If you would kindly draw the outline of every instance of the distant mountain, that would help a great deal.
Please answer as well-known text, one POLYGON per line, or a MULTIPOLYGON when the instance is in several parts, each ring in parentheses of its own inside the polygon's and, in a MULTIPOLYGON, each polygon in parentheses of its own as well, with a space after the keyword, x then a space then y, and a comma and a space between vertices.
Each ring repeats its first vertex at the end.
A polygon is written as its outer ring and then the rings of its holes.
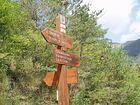
POLYGON ((129 45, 135 41, 128 41, 122 44, 124 47, 128 45, 129 45))
POLYGON ((112 48, 118 48, 116 49, 121 48, 122 48, 122 44, 118 43, 112 43, 112 48))
POLYGON ((139 55, 140 51, 140 39, 133 41, 129 41, 123 44, 123 50, 125 50, 129 56, 133 56, 134 57, 138 55, 139 55))

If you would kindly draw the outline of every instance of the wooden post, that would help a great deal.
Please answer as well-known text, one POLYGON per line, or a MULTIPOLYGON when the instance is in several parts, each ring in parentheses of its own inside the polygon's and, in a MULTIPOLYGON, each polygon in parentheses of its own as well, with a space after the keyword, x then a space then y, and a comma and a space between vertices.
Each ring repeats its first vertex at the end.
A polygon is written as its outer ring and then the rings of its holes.
MULTIPOLYGON (((58 105, 69 105, 69 94, 68 90, 67 77, 67 71, 65 66, 61 64, 58 64, 57 69, 58 75, 59 73, 59 78, 57 87, 58 91, 57 93, 58 93, 57 97, 58 101, 58 105)), ((60 32, 64 34, 66 34, 66 30, 65 27, 66 29, 65 22, 65 17, 61 15, 58 15, 56 18, 56 31, 60 32)), ((62 49, 61 46, 56 46, 58 47, 56 48, 61 50, 62 49)), ((65 50, 66 52, 66 49, 65 50)))

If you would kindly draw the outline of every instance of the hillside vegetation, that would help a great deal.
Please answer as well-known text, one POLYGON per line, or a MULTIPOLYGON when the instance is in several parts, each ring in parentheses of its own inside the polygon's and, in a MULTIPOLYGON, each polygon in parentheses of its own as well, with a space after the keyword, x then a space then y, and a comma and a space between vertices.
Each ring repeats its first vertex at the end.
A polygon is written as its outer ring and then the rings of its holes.
POLYGON ((81 66, 77 69, 79 73, 78 76, 79 80, 77 84, 70 85, 70 105, 140 105, 140 65, 129 61, 127 55, 121 50, 116 49, 112 49, 112 44, 103 38, 107 30, 103 30, 97 22, 98 18, 103 11, 95 11, 90 15, 88 6, 80 6, 80 2, 77 1, 72 7, 76 7, 75 8, 71 15, 67 14, 71 9, 63 9, 62 7, 67 8, 68 4, 60 2, 62 0, 43 0, 42 2, 38 2, 35 0, 0 0, 0 47, 1 45, 0 52, 0 105, 57 105, 56 98, 56 87, 49 87, 44 84, 43 79, 47 72, 56 70, 56 65, 52 61, 52 50, 55 46, 47 43, 41 35, 41 30, 45 27, 50 27, 55 29, 55 22, 54 20, 58 13, 62 12, 66 15, 68 20, 67 29, 67 33, 73 40, 74 45, 70 52, 80 55, 81 62, 81 66), (51 18, 51 22, 46 20, 50 20, 51 18))

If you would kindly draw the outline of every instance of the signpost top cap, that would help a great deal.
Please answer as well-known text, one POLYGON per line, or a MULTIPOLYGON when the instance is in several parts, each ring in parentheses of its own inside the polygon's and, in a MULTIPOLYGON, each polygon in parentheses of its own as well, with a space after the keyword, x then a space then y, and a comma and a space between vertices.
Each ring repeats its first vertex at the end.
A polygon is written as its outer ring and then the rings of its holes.
POLYGON ((66 17, 61 14, 57 15, 60 17, 60 24, 66 24, 66 17))

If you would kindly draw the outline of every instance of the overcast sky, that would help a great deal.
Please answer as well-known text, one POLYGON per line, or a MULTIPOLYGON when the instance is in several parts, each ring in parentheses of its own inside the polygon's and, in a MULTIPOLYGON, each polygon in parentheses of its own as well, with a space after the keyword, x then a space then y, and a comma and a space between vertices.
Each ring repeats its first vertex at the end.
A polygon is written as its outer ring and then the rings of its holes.
POLYGON ((101 25, 102 23, 103 28, 107 28, 109 29, 107 35, 106 33, 106 37, 110 39, 114 42, 118 42, 123 43, 127 41, 139 39, 140 37, 140 0, 83 0, 85 4, 91 4, 90 9, 92 11, 97 10, 104 9, 103 14, 103 15, 98 21, 101 25))

